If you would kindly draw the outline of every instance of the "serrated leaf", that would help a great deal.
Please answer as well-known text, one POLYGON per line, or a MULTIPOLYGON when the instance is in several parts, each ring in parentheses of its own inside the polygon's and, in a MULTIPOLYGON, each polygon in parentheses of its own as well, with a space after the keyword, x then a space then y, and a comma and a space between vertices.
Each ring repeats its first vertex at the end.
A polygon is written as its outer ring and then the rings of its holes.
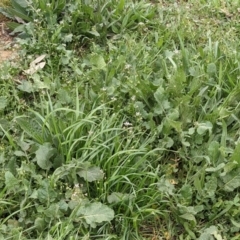
POLYGON ((48 170, 52 167, 52 162, 49 161, 52 156, 54 155, 55 151, 55 149, 51 147, 52 146, 48 143, 43 144, 45 145, 40 145, 37 151, 35 152, 36 156, 37 163, 41 169, 48 170))
POLYGON ((81 218, 85 219, 86 223, 90 225, 91 227, 95 228, 99 223, 108 222, 114 219, 114 212, 112 209, 105 205, 99 202, 95 202, 83 206, 78 210, 76 215, 81 218))
POLYGON ((91 182, 99 180, 102 180, 104 176, 104 174, 102 170, 98 167, 92 166, 94 167, 92 167, 85 169, 79 171, 78 174, 78 175, 86 180, 86 181, 91 182))

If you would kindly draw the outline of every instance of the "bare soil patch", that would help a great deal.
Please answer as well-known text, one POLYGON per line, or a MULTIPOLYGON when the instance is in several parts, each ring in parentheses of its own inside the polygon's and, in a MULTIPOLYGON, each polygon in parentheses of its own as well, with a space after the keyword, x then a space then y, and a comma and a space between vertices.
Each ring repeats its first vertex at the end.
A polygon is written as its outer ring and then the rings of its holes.
POLYGON ((6 22, 2 21, 0 23, 0 63, 7 60, 12 60, 16 58, 17 54, 12 47, 14 43, 13 41, 13 37, 9 35, 9 33, 6 28, 5 23, 6 22))

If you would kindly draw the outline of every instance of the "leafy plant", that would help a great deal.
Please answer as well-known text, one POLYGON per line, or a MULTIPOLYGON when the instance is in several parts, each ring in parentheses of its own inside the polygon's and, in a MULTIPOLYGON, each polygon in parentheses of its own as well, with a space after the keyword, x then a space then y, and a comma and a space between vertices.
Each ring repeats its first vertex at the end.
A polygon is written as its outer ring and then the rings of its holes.
POLYGON ((3 63, 0 73, 0 137, 0 238, 9 239, 164 239, 239 239, 240 226, 239 195, 239 54, 237 1, 195 1, 178 3, 174 1, 78 1, 33 1, 26 9, 35 20, 19 27, 28 37, 17 41, 21 44, 22 54, 18 64, 3 63))

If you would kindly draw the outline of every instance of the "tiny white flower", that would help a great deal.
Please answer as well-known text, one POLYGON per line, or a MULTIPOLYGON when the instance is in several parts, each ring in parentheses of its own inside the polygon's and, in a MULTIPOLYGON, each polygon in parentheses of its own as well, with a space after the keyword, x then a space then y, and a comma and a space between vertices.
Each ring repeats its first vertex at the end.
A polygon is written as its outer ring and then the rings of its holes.
POLYGON ((176 54, 180 53, 179 52, 179 50, 175 49, 174 52, 176 54))
POLYGON ((131 68, 131 65, 130 64, 126 64, 125 66, 125 70, 127 70, 131 68))
POLYGON ((93 134, 93 131, 89 131, 88 134, 91 135, 93 134))
POLYGON ((127 127, 132 126, 132 124, 131 123, 127 121, 128 122, 124 122, 123 125, 127 127))

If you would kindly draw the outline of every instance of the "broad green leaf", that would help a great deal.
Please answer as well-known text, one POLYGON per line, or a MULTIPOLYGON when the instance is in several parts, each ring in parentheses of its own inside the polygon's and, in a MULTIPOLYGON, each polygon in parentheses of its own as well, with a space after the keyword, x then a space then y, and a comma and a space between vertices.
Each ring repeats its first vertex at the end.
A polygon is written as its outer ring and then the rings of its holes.
POLYGON ((88 33, 92 34, 93 36, 100 37, 99 31, 98 33, 97 30, 93 28, 90 32, 89 30, 88 33))
POLYGON ((68 43, 71 42, 72 42, 73 34, 69 33, 71 34, 64 35, 63 37, 63 41, 68 43))
POLYGON ((16 6, 13 4, 17 2, 17 4, 19 4, 22 8, 26 8, 29 4, 28 1, 24 0, 19 0, 15 1, 11 0, 11 4, 12 2, 13 6, 16 6))
POLYGON ((198 239, 199 240, 215 240, 213 236, 211 234, 203 232, 198 239))
POLYGON ((7 106, 8 100, 7 102, 7 97, 1 96, 0 99, 0 110, 6 109, 4 108, 7 106))
POLYGON ((163 87, 161 85, 156 91, 154 94, 154 97, 155 99, 158 103, 159 104, 161 105, 163 100, 164 100, 165 96, 165 91, 163 87))
POLYGON ((215 73, 217 68, 216 67, 215 63, 210 63, 209 65, 208 63, 207 69, 207 73, 211 74, 215 73))
POLYGON ((39 141, 37 142, 42 142, 43 139, 42 138, 41 134, 39 133, 39 129, 37 125, 34 125, 34 122, 32 121, 28 118, 27 118, 19 117, 21 118, 16 118, 15 120, 17 123, 21 128, 23 130, 31 137, 35 140, 39 141))
POLYGON ((214 142, 211 142, 208 148, 208 150, 211 160, 211 162, 216 162, 218 159, 219 154, 219 150, 220 144, 216 141, 212 141, 214 142))
POLYGON ((167 49, 164 53, 167 59, 168 58, 172 58, 174 56, 174 52, 168 50, 167 49))
POLYGON ((86 223, 90 225, 91 227, 95 228, 99 223, 108 222, 114 219, 114 212, 112 209, 105 205, 99 202, 95 202, 83 206, 78 210, 76 215, 81 218, 85 219, 86 223))
POLYGON ((25 156, 27 155, 23 152, 21 151, 15 151, 14 154, 16 156, 20 156, 18 157, 25 156))
POLYGON ((235 227, 240 228, 240 223, 235 221, 236 220, 231 219, 231 220, 232 223, 235 227))
POLYGON ((34 90, 44 89, 48 89, 51 87, 47 86, 49 85, 40 80, 40 76, 36 73, 35 72, 32 76, 34 83, 34 90))
POLYGON ((0 164, 3 164, 4 163, 6 159, 3 151, 0 155, 0 164))
POLYGON ((104 174, 102 170, 98 167, 92 166, 94 167, 92 167, 78 171, 78 175, 86 180, 86 181, 91 182, 99 180, 102 180, 104 176, 104 174))
POLYGON ((197 132, 198 134, 202 135, 207 131, 209 131, 209 134, 211 134, 213 126, 211 122, 207 121, 208 122, 198 123, 197 132))
POLYGON ((225 167, 225 163, 221 163, 216 167, 212 167, 206 168, 206 172, 215 172, 220 170, 224 168, 225 167))
POLYGON ((35 188, 32 193, 29 197, 29 198, 38 199, 38 192, 35 188))
POLYGON ((60 102, 65 104, 66 103, 70 103, 72 100, 71 96, 69 95, 69 91, 66 90, 62 88, 60 90, 59 88, 57 95, 58 93, 58 98, 60 102))
POLYGON ((31 82, 24 80, 23 80, 20 85, 19 84, 17 88, 22 91, 27 92, 29 93, 34 92, 33 84, 31 82))
POLYGON ((58 218, 62 215, 61 214, 59 210, 59 205, 54 203, 52 204, 44 211, 44 215, 50 218, 58 218))
POLYGON ((180 217, 187 220, 192 221, 196 223, 196 220, 193 214, 189 213, 186 213, 179 216, 180 217))
POLYGON ((60 190, 56 189, 53 189, 50 182, 49 183, 49 179, 43 179, 41 182, 42 187, 37 190, 38 194, 38 199, 41 203, 52 202, 57 198, 58 194, 57 192, 60 190))
POLYGON ((56 151, 54 148, 52 148, 50 143, 45 143, 44 145, 40 145, 37 151, 35 152, 36 156, 37 163, 41 169, 48 170, 52 167, 52 162, 49 161, 52 156, 53 156, 56 151))
POLYGON ((240 163, 240 143, 238 143, 234 150, 234 151, 230 159, 230 161, 233 161, 234 163, 234 161, 238 163, 239 165, 240 163))
POLYGON ((98 69, 104 69, 106 67, 106 63, 104 59, 101 55, 94 54, 91 58, 90 62, 94 65, 93 66, 97 68, 98 69))
POLYGON ((193 193, 191 185, 187 184, 185 186, 184 184, 180 190, 180 194, 185 201, 185 202, 190 203, 192 201, 192 197, 193 193))
POLYGON ((191 135, 195 133, 195 128, 192 127, 188 129, 188 134, 191 135))
POLYGON ((173 128, 179 133, 180 133, 182 129, 181 125, 182 127, 182 122, 177 121, 173 121, 173 120, 166 118, 168 119, 166 119, 169 125, 173 128))
POLYGON ((162 178, 158 183, 158 190, 163 193, 166 193, 170 195, 173 195, 174 193, 175 188, 173 184, 171 184, 171 182, 167 179, 162 178))
POLYGON ((167 116, 169 119, 174 121, 178 119, 179 117, 179 110, 176 108, 174 109, 170 112, 169 112, 167 116))
POLYGON ((133 197, 134 199, 134 196, 130 194, 125 194, 118 192, 113 192, 112 194, 107 197, 107 199, 110 204, 112 203, 116 203, 132 199, 133 197))
POLYGON ((221 240, 223 239, 219 233, 218 232, 218 228, 215 226, 210 226, 209 228, 205 229, 203 233, 200 235, 199 240, 221 240))
POLYGON ((42 231, 44 228, 46 223, 43 218, 38 217, 38 218, 35 219, 34 226, 35 226, 37 230, 42 231))
POLYGON ((64 212, 67 212, 68 208, 68 204, 66 203, 67 202, 62 199, 58 204, 59 205, 59 209, 64 212))
POLYGON ((190 75, 194 77, 198 76, 199 74, 199 72, 197 68, 195 67, 190 67, 189 70, 190 75))
POLYGON ((228 173, 224 176, 222 178, 223 182, 225 183, 224 188, 225 191, 230 192, 234 191, 236 188, 240 187, 240 168, 236 169, 228 173))
POLYGON ((207 178, 204 186, 205 193, 209 198, 210 196, 210 198, 215 196, 216 190, 218 185, 217 182, 217 178, 215 176, 211 176, 207 178))
POLYGON ((14 176, 10 171, 6 171, 5 174, 5 184, 7 188, 11 188, 19 184, 19 183, 18 179, 14 177, 14 176))

